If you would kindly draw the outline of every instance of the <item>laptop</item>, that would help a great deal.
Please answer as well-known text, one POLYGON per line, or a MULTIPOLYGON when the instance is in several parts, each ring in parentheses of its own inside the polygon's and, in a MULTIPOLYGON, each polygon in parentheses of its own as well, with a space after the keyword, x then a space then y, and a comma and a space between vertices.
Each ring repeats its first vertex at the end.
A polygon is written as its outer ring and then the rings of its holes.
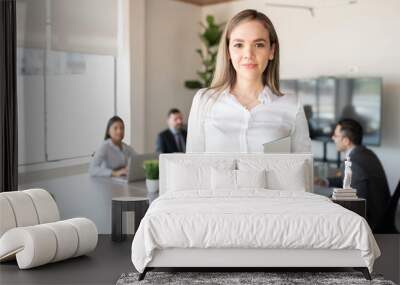
POLYGON ((291 153, 291 138, 290 136, 286 136, 263 144, 264 149, 264 153, 291 153))
POLYGON ((116 177, 112 177, 113 180, 126 183, 137 181, 146 179, 145 178, 145 174, 144 170, 143 163, 146 160, 153 160, 158 159, 158 154, 154 153, 148 153, 144 154, 136 154, 129 158, 128 161, 128 172, 127 176, 116 177))

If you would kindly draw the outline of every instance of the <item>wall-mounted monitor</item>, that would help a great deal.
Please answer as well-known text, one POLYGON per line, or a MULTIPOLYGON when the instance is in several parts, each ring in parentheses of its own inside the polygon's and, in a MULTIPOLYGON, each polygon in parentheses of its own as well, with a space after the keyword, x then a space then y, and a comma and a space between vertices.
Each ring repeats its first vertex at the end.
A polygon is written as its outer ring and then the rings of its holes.
POLYGON ((313 140, 325 140, 329 138, 337 121, 343 118, 351 118, 357 120, 362 126, 364 131, 363 144, 370 145, 380 145, 381 135, 381 115, 382 93, 382 79, 377 77, 349 78, 323 77, 315 79, 301 79, 281 80, 281 88, 284 94, 297 94, 301 96, 310 131, 310 135, 313 140))

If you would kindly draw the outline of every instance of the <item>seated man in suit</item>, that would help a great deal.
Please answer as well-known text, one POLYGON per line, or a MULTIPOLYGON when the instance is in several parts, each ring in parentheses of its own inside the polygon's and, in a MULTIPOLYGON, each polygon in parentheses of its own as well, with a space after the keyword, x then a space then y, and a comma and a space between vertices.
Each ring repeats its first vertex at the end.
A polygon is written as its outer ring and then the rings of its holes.
POLYGON ((159 133, 156 142, 156 153, 164 153, 185 152, 186 148, 186 142, 187 132, 183 128, 183 117, 181 112, 178 109, 174 108, 168 112, 167 119, 168 129, 165 130, 159 133))
MULTIPOLYGON (((390 199, 390 192, 385 172, 380 161, 374 152, 362 145, 363 130, 360 124, 356 121, 352 119, 343 119, 338 122, 332 137, 338 151, 344 152, 346 157, 349 157, 352 164, 352 176, 351 187, 357 190, 358 197, 366 199, 367 213, 367 220, 371 228, 374 232, 379 230, 379 228, 382 224, 382 219, 384 215, 390 199)), ((343 181, 343 177, 328 178, 330 187, 342 187, 343 181)))

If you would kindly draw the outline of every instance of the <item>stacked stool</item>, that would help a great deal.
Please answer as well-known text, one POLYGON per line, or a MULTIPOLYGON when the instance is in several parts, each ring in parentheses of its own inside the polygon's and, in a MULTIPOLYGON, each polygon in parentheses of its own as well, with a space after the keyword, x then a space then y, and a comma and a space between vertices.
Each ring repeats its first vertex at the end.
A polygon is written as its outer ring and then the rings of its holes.
POLYGON ((7 192, 0 193, 0 262, 16 259, 20 269, 26 269, 83 255, 95 249, 98 241, 98 233, 95 224, 90 220, 86 218, 76 218, 60 221, 60 214, 56 203, 53 198, 46 190, 40 189, 28 189, 30 190, 7 192))

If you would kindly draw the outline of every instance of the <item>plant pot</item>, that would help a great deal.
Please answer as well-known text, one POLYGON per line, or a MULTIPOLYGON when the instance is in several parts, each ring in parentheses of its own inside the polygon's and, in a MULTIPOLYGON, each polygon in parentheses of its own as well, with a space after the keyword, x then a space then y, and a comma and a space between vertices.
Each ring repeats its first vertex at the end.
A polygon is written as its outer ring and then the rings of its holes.
POLYGON ((146 179, 146 187, 148 192, 153 193, 157 192, 159 189, 159 181, 157 178, 156 180, 150 179, 146 179))

